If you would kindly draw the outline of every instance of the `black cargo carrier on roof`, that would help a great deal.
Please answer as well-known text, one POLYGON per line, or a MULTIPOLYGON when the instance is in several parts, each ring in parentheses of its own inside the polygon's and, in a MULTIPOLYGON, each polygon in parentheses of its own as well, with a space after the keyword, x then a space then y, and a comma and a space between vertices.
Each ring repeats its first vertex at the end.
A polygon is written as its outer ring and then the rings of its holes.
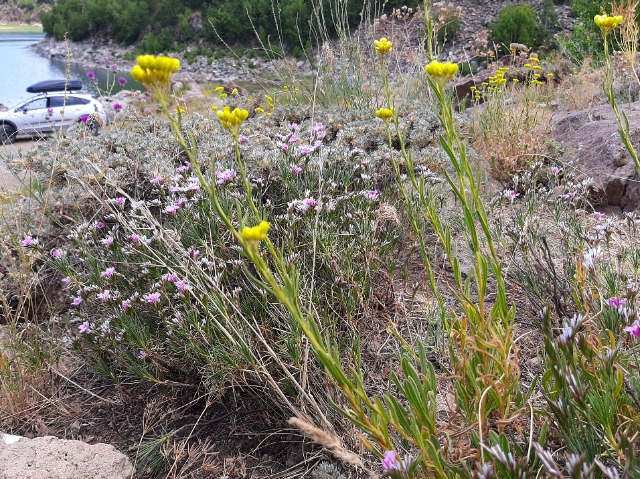
POLYGON ((25 90, 29 93, 42 93, 66 91, 74 91, 81 90, 83 86, 80 80, 48 80, 46 81, 42 81, 30 86, 25 90))

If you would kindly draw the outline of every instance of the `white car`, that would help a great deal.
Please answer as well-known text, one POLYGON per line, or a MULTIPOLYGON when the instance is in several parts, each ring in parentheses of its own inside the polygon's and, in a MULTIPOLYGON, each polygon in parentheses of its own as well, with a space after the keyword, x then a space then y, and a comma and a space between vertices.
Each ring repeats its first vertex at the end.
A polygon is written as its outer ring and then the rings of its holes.
POLYGON ((27 88, 27 92, 38 94, 33 97, 6 111, 0 111, 0 143, 11 143, 19 135, 27 135, 31 136, 51 133, 55 131, 67 128, 84 121, 96 136, 100 127, 108 123, 108 117, 102 104, 90 95, 75 92, 83 87, 78 80, 52 80, 38 83, 27 88))

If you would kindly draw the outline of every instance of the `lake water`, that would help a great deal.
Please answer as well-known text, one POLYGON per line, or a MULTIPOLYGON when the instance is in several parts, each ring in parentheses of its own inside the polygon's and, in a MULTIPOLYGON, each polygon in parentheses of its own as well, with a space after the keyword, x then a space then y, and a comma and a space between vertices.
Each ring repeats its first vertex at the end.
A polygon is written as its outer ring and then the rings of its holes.
MULTIPOLYGON (((40 81, 52 79, 65 79, 67 64, 63 61, 52 61, 36 54, 32 46, 44 38, 44 34, 17 30, 0 30, 0 103, 8 107, 14 106, 31 95, 25 91, 28 86, 40 81)), ((113 86, 111 92, 115 93, 122 89, 116 79, 122 76, 128 80, 125 89, 142 89, 140 85, 127 73, 120 72, 116 73, 106 69, 92 69, 98 81, 98 87, 104 91, 113 86)), ((98 94, 96 87, 87 77, 88 70, 72 63, 70 67, 71 78, 80 79, 88 92, 94 95, 98 94)))

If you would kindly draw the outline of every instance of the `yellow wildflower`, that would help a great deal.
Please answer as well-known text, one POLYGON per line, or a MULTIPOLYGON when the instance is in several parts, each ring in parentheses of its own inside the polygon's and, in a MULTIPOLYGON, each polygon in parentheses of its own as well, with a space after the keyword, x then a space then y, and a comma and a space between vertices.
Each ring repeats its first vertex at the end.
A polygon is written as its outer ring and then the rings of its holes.
POLYGON ((210 108, 214 111, 216 111, 220 108, 219 107, 218 105, 214 105, 210 108))
POLYGON ((227 105, 222 111, 218 111, 217 115, 222 125, 225 129, 229 130, 233 137, 237 138, 239 131, 240 126, 248 117, 248 111, 243 109, 235 108, 232 112, 227 105))
POLYGON ((527 63, 523 66, 526 68, 530 68, 533 66, 529 63, 527 63))
POLYGON ((227 93, 222 93, 218 96, 222 99, 228 98, 226 97, 228 96, 227 93))
POLYGON ((284 85, 283 88, 284 90, 288 90, 289 88, 289 86, 288 85, 284 85))
POLYGON ((253 242, 257 242, 266 239, 268 230, 270 229, 270 224, 266 221, 262 221, 257 225, 253 227, 244 227, 241 232, 242 238, 246 241, 253 242))
POLYGON ((161 56, 155 57, 152 55, 142 55, 137 57, 137 63, 130 72, 132 76, 146 87, 157 92, 168 92, 170 83, 170 77, 180 69, 180 63, 178 59, 161 56))
POLYGON ((529 59, 530 62, 532 62, 536 63, 540 61, 538 57, 534 56, 531 56, 529 59))
POLYGON ((264 113, 265 110, 261 107, 256 107, 255 110, 256 113, 264 113))
POLYGON ((393 108, 388 109, 386 108, 377 109, 375 113, 378 118, 382 119, 385 123, 388 123, 391 118, 393 117, 394 113, 394 112, 393 108))
POLYGON ((541 66, 539 65, 535 65, 531 68, 534 70, 540 70, 541 68, 541 66))
POLYGON ((176 111, 176 114, 180 115, 186 113, 186 110, 179 108, 178 108, 174 111, 176 111))
POLYGON ((552 73, 548 73, 546 76, 549 78, 553 78, 554 76, 554 74, 552 73))
POLYGON ((219 86, 214 89, 214 92, 219 93, 224 91, 224 87, 223 86, 219 86))
POLYGON ((450 80, 457 74, 458 70, 458 65, 450 62, 442 63, 435 60, 425 66, 425 71, 434 81, 442 86, 450 80))
POLYGON ((237 95, 238 93, 238 92, 237 88, 234 88, 231 92, 232 95, 237 95))
POLYGON ((624 17, 620 15, 616 16, 610 16, 606 14, 601 15, 597 15, 594 17, 594 21, 601 30, 603 36, 606 36, 621 23, 624 19, 624 17))
POLYGON ((513 83, 518 83, 519 81, 519 79, 515 78, 512 79, 513 83))
POLYGON ((389 52, 391 51, 393 44, 384 37, 379 40, 374 40, 375 50, 379 53, 382 58, 389 52))

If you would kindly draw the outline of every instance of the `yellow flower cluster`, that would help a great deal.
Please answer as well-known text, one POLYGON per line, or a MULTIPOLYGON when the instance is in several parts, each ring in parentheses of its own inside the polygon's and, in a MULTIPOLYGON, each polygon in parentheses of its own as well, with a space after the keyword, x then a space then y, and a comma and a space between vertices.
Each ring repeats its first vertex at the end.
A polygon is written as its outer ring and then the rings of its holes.
POLYGON ((387 53, 391 51, 393 44, 393 43, 389 41, 384 37, 379 40, 375 40, 374 43, 375 49, 380 55, 380 56, 384 58, 384 57, 387 53))
POLYGON ((382 119, 385 123, 388 123, 393 116, 394 112, 393 108, 388 109, 384 108, 383 108, 376 110, 375 114, 378 118, 382 119))
POLYGON ((242 238, 246 241, 251 241, 255 242, 260 241, 266 239, 268 231, 270 228, 270 224, 266 221, 262 221, 257 225, 253 227, 244 227, 241 232, 242 238))
POLYGON ((442 63, 436 60, 432 60, 429 64, 425 66, 425 71, 434 81, 442 86, 450 80, 457 74, 458 70, 458 65, 450 62, 442 63))
POLYGON ((524 64, 524 67, 533 71, 532 79, 530 80, 529 84, 536 85, 540 85, 544 84, 540 79, 541 75, 539 72, 543 68, 539 65, 540 59, 533 53, 529 58, 529 63, 524 64))
POLYGON ((606 14, 601 15, 597 15, 594 17, 594 21, 601 30, 603 36, 606 36, 621 23, 624 19, 624 17, 620 15, 614 16, 610 16, 606 14))
POLYGON ((227 106, 221 111, 217 111, 217 115, 222 125, 225 129, 229 130, 234 138, 237 138, 239 131, 240 125, 247 119, 249 114, 247 110, 236 108, 232 110, 227 106))
POLYGON ((178 59, 162 56, 155 57, 152 55, 142 55, 137 57, 137 63, 130 72, 135 79, 146 86, 153 89, 160 88, 168 91, 170 77, 180 69, 180 63, 178 59))
POLYGON ((496 90, 507 82, 507 80, 505 77, 505 73, 510 69, 507 67, 502 67, 497 70, 495 75, 489 77, 488 82, 489 85, 487 90, 491 91, 496 90))

